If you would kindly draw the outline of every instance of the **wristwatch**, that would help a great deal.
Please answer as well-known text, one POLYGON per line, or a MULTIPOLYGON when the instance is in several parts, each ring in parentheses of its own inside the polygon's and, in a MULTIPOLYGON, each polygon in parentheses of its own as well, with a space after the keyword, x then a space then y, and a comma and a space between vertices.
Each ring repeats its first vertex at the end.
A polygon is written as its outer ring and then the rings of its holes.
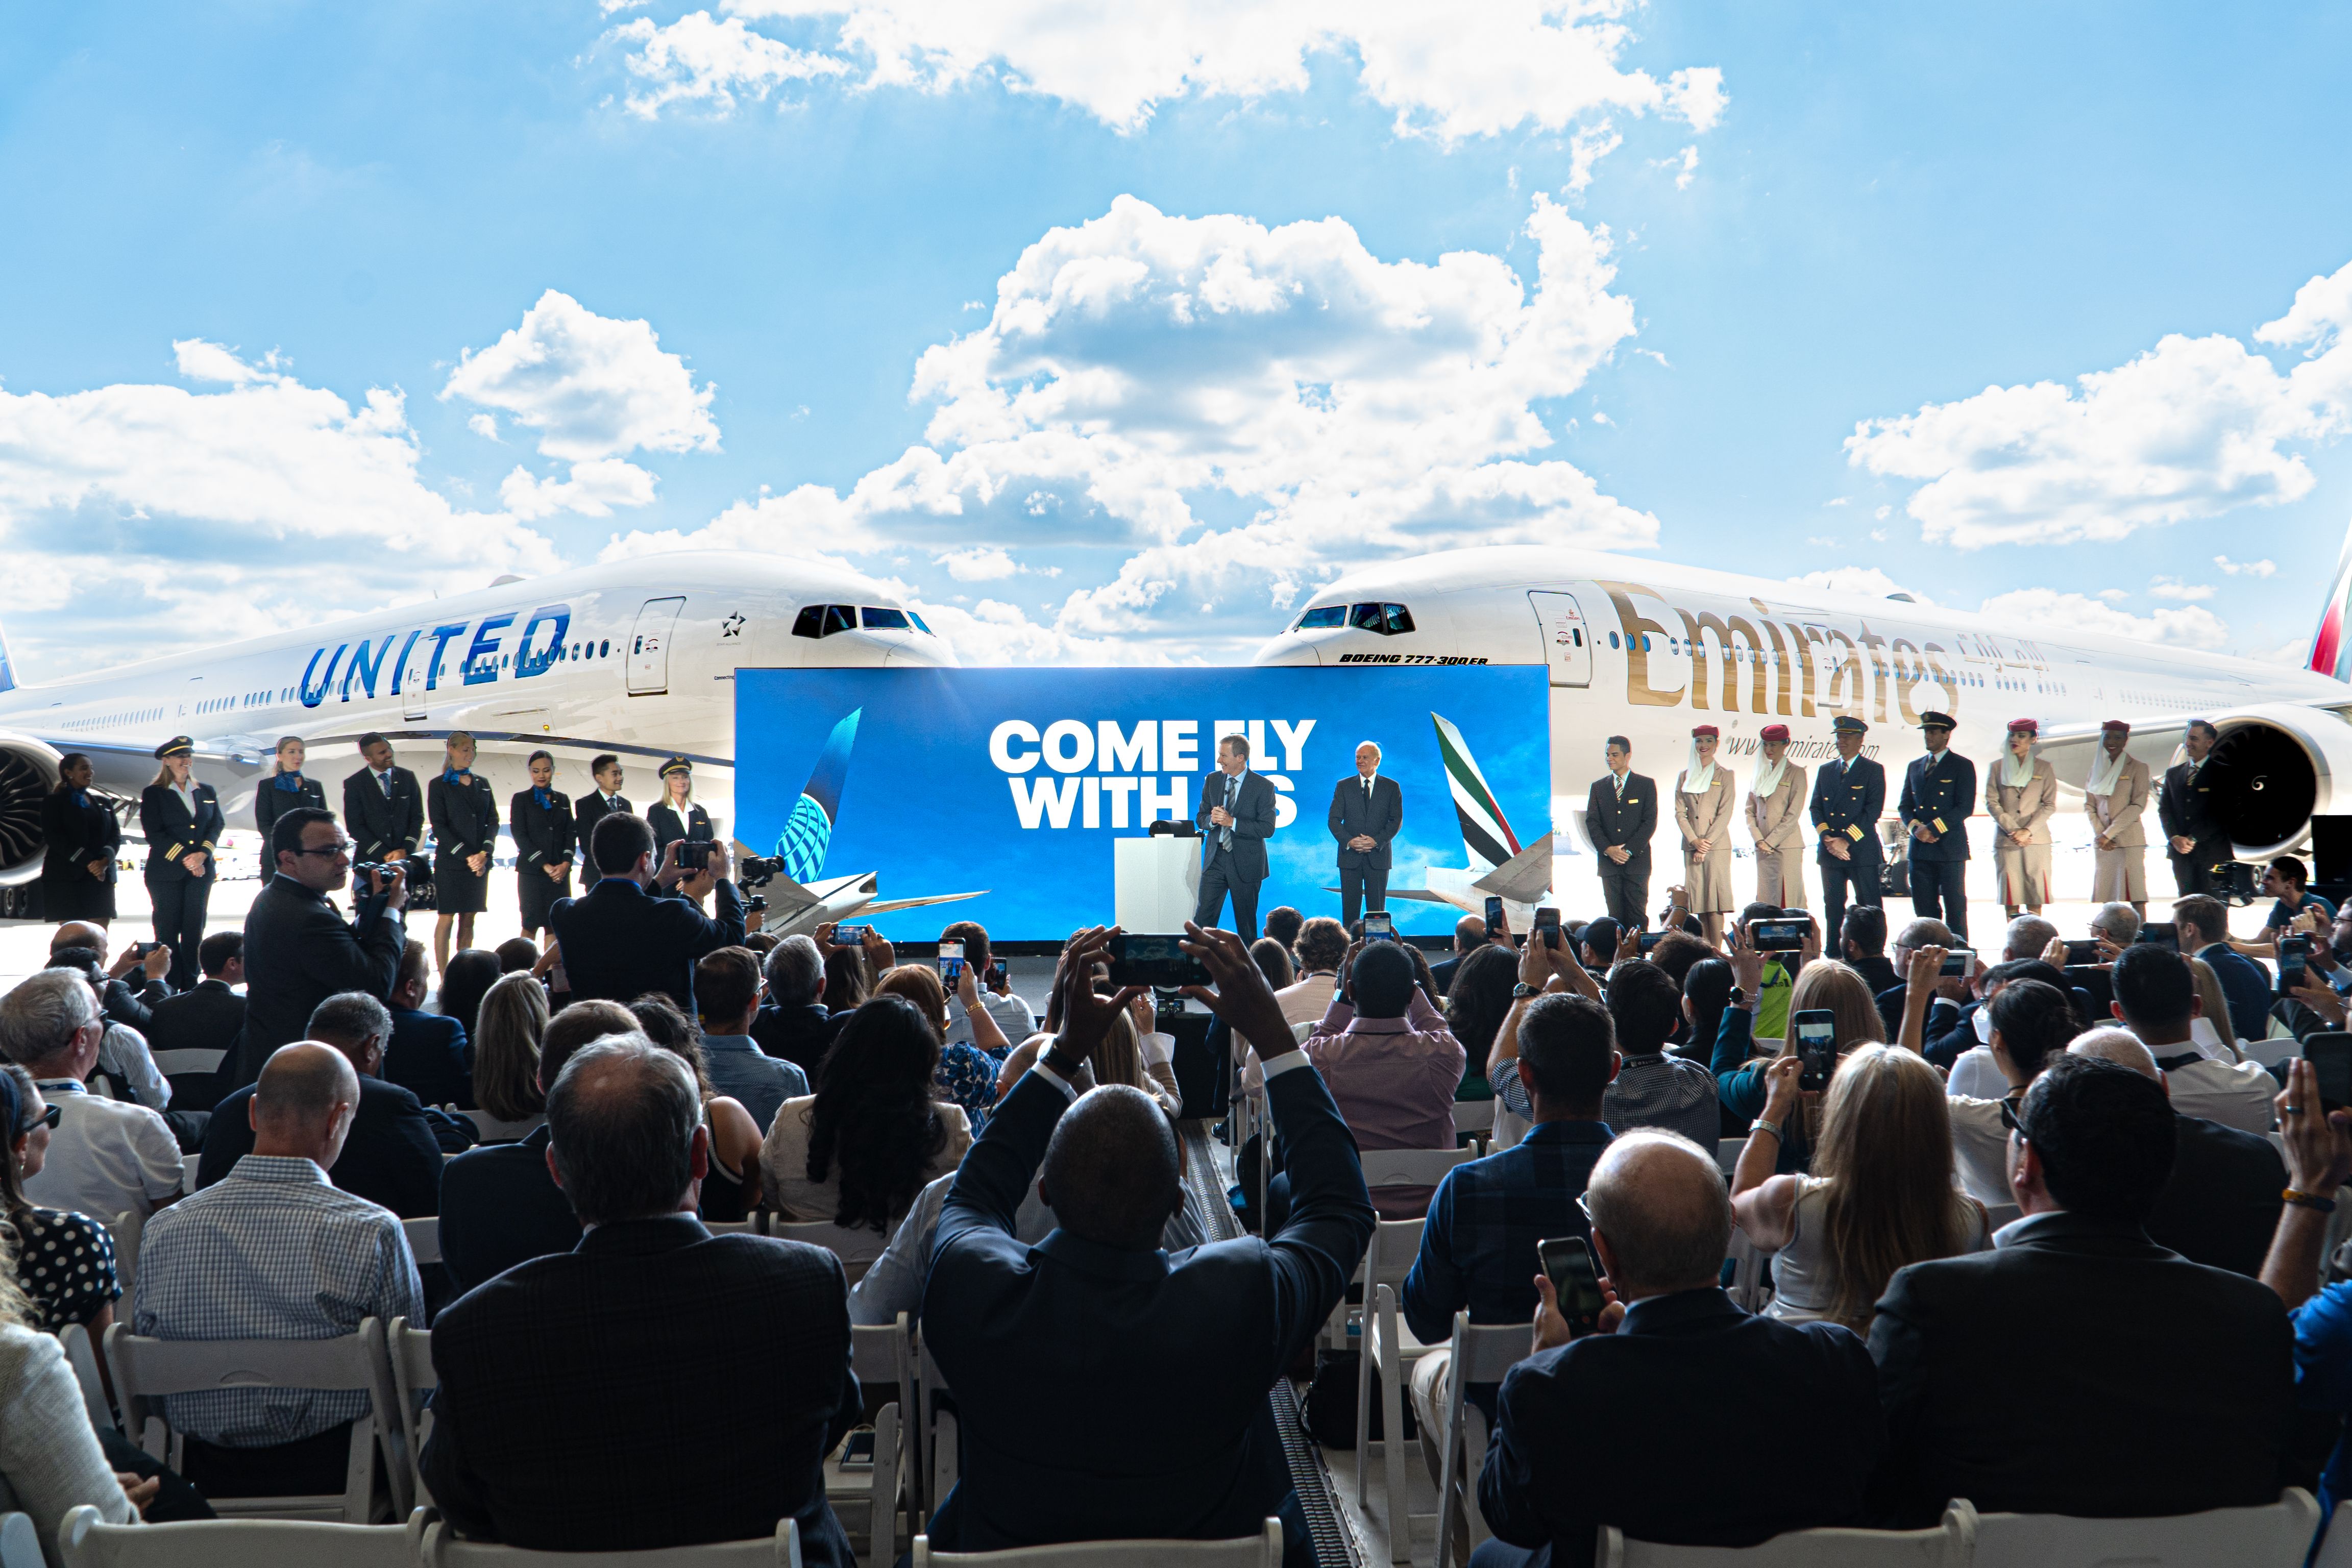
POLYGON ((1542 994, 1542 988, 1521 981, 1515 984, 1513 994, 1514 999, 1525 999, 1534 997, 1542 994))
POLYGON ((1086 1066, 1086 1058, 1069 1056, 1063 1049, 1057 1040, 1041 1054, 1040 1064, 1048 1068, 1066 1081, 1075 1085, 1078 1074, 1086 1066))

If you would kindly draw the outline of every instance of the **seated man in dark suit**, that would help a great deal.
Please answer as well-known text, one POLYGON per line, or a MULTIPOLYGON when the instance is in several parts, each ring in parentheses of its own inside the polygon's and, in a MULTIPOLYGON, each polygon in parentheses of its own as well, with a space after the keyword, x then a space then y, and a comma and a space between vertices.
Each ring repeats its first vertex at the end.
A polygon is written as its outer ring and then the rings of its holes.
MULTIPOLYGON (((392 1024, 387 1010, 375 998, 355 991, 327 998, 311 1016, 307 1038, 331 1046, 348 1058, 359 1076, 360 1097, 346 1140, 327 1174, 333 1186, 378 1205, 404 1219, 436 1215, 445 1159, 443 1137, 465 1148, 471 1131, 423 1107, 414 1094, 376 1076, 392 1024)), ((251 1085, 220 1100, 208 1125, 196 1184, 203 1189, 227 1176, 240 1157, 253 1151, 255 1136, 247 1108, 257 1089, 251 1085)))
POLYGON ((299 806, 278 816, 268 844, 276 872, 257 897, 245 921, 247 996, 245 1037, 234 1068, 225 1068, 225 1084, 251 1084, 267 1058, 278 1047, 302 1038, 312 1012, 331 994, 358 990, 383 1001, 391 994, 405 939, 403 912, 408 896, 404 873, 378 895, 372 887, 360 889, 358 916, 347 922, 328 900, 350 879, 353 847, 330 812, 299 806))
POLYGON ((571 1058, 548 1094, 550 1159, 586 1231, 575 1251, 522 1263, 449 1304, 433 1326, 436 1427, 421 1456, 422 1473, 442 1511, 463 1534, 540 1552, 635 1551, 769 1536, 787 1515, 798 1521, 802 1561, 814 1568, 854 1568, 846 1540, 825 1499, 823 1459, 860 1416, 843 1268, 834 1253, 809 1245, 743 1234, 712 1237, 695 1215, 711 1152, 696 1079, 684 1059, 634 1034, 594 1042, 571 1058))
POLYGON ((420 941, 406 942, 395 984, 388 1003, 394 1026, 385 1049, 382 1077, 412 1091, 425 1105, 473 1109, 470 1055, 465 1026, 459 1019, 422 1010, 431 984, 427 951, 420 941))
MULTIPOLYGON (((1431 966, 1432 975, 1441 996, 1449 994, 1454 977, 1463 959, 1488 942, 1484 917, 1466 913, 1458 920, 1454 936, 1452 952, 1447 958, 1431 966)), ((1274 917, 1268 916, 1269 935, 1274 917)))
POLYGON ((1853 905, 1847 910, 1839 939, 1839 957, 1860 974, 1874 998, 1890 990, 1900 990, 1904 983, 1885 953, 1887 925, 1885 910, 1877 906, 1853 905))
POLYGON ((602 875, 584 895, 557 901, 550 917, 573 1000, 602 998, 627 1003, 648 992, 664 992, 688 1016, 694 1014, 693 972, 696 960, 720 947, 741 945, 746 933, 742 899, 729 877, 730 863, 726 844, 715 843, 705 868, 688 876, 677 863, 678 840, 672 843, 656 868, 652 827, 643 818, 619 812, 599 819, 592 834, 591 858, 602 875), (717 918, 704 917, 696 901, 716 889, 717 918), (656 897, 676 889, 683 897, 656 897))
POLYGON ((2143 1227, 2170 1176, 2179 1133, 2162 1089, 2131 1069, 2088 1056, 2057 1055, 2026 1091, 2011 1140, 2011 1186, 2025 1217, 2001 1230, 1991 1251, 1911 1265, 1895 1274, 1879 1303, 1870 1336, 1888 1419, 1890 1448, 1877 1510, 1893 1525, 1929 1524, 1954 1496, 1970 1499, 1979 1510, 2142 1518, 2272 1503, 2295 1477, 2294 1337, 2280 1299, 2256 1281, 2189 1261, 2150 1242, 2143 1227), (2194 1433, 2197 1462, 2180 1463, 2179 1443, 2194 1433))
POLYGON ((796 935, 784 938, 767 954, 762 968, 766 995, 751 1026, 750 1036, 764 1054, 797 1065, 813 1086, 818 1078, 818 1068, 848 1015, 831 1015, 822 1003, 825 977, 823 955, 812 937, 796 935))
POLYGON ((157 1067, 170 1083, 174 1108, 202 1115, 221 1098, 226 1089, 220 1081, 224 1069, 231 1068, 245 1022, 246 1001, 230 988, 244 982, 243 955, 245 937, 241 931, 222 931, 207 935, 198 948, 203 979, 188 992, 155 1002, 145 1033, 157 1067))
MULTIPOLYGON (((439 1234, 444 1264, 456 1291, 462 1293, 530 1258, 573 1250, 579 1243, 582 1226, 570 1201, 555 1182, 546 1156, 551 1134, 544 1123, 520 1142, 479 1146, 449 1161, 443 1172, 439 1234)), ((572 1004, 551 1019, 541 1045, 537 1079, 544 1097, 573 1053, 598 1039, 636 1031, 636 1019, 618 1003, 600 1000, 572 1004)))
POLYGON ((1255 1534, 1268 1515, 1283 1517, 1292 1565, 1315 1560, 1266 1395, 1327 1318, 1359 1261, 1375 1222, 1354 1146, 1325 1086, 1295 1044, 1272 992, 1238 935, 1192 927, 1184 949, 1207 963, 1218 990, 1192 990, 1264 1058, 1269 1105, 1293 1186, 1289 1221, 1270 1242, 1252 1237, 1207 1245, 1172 1258, 1159 1249, 1163 1226, 1183 1201, 1176 1142, 1154 1100, 1123 1084, 1096 1089, 1071 1103, 1093 1049, 1139 988, 1098 997, 1089 977, 1108 940, 1100 928, 1074 937, 1065 969, 1060 1036, 1002 1102, 963 1163, 945 1200, 923 1301, 926 1340, 960 1403, 962 1477, 929 1527, 940 1549, 971 1552, 1051 1542, 1128 1538, 1225 1539, 1255 1534), (1059 1226, 1034 1247, 1016 1239, 1016 1215, 1043 1161, 1042 1194, 1059 1226))
POLYGON ((1634 1539, 1687 1545, 1748 1547, 1791 1530, 1863 1522, 1867 1480, 1885 1447, 1874 1369, 1863 1343, 1842 1325, 1783 1322, 1743 1311, 1717 1283, 1733 1223, 1723 1180, 1712 1155, 1675 1133, 1642 1129, 1615 1139, 1593 1170, 1587 1190, 1593 1254, 1614 1300, 1592 1332, 1572 1337, 1549 1279, 1540 1282, 1534 1354, 1512 1368, 1500 1388, 1499 1416, 1479 1485, 1479 1506, 1496 1537, 1473 1554, 1472 1568, 1591 1565, 1600 1525, 1612 1524, 1634 1539), (1785 1431, 1802 1446, 1785 1464, 1719 1467, 1699 1483, 1658 1456, 1697 1449, 1732 1431, 1785 1431))

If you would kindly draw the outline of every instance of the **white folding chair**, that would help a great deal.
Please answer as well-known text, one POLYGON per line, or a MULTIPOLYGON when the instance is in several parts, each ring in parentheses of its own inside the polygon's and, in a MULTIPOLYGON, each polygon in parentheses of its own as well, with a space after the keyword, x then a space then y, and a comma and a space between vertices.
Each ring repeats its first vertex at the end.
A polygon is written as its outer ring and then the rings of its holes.
POLYGON ((1977 1520, 1975 1562, 1982 1568, 2197 1568, 2226 1563, 2231 1568, 2296 1568, 2304 1562, 2320 1523, 2317 1504, 2310 1492, 2291 1487, 2271 1506, 2214 1510, 2189 1515, 2136 1519, 2086 1518, 2046 1514, 1980 1513, 1977 1520))
POLYGON ((589 1552, 544 1552, 463 1539, 429 1508, 412 1516, 407 1532, 418 1539, 412 1560, 417 1568, 802 1568, 796 1521, 789 1516, 779 1522, 772 1537, 638 1551, 589 1552))
POLYGON ((912 1552, 913 1568, 1279 1568, 1283 1554, 1282 1527, 1278 1519, 1267 1518, 1258 1536, 1211 1542, 1141 1540, 1065 1543, 972 1553, 934 1551, 925 1534, 915 1537, 912 1552))
POLYGON ((926 1454, 921 1461, 926 1476, 924 1496, 943 1500, 952 1490, 960 1477, 960 1420, 954 1410, 943 1408, 938 1395, 950 1392, 926 1343, 919 1339, 916 1347, 919 1411, 917 1421, 918 1442, 926 1454))
POLYGON ((1455 1100, 1451 1110, 1456 1134, 1490 1132, 1494 1125, 1496 1101, 1491 1098, 1478 1100, 1455 1100))
POLYGON ((183 1466, 181 1436, 171 1431, 163 1413, 164 1395, 221 1390, 276 1387, 366 1393, 370 1407, 353 1422, 343 1492, 332 1494, 211 1500, 217 1513, 233 1517, 324 1519, 362 1525, 373 1518, 374 1462, 379 1424, 389 1414, 374 1408, 381 1324, 372 1317, 353 1334, 323 1340, 168 1341, 137 1336, 120 1321, 108 1328, 103 1345, 127 1432, 152 1457, 176 1469, 183 1466))
POLYGON ((1457 1488, 1463 1495, 1472 1549, 1489 1537, 1476 1497, 1490 1436, 1485 1413, 1465 1399, 1468 1384, 1499 1383, 1513 1365, 1528 1355, 1533 1325, 1471 1325, 1465 1310, 1455 1314, 1448 1375, 1451 1390, 1444 1428, 1440 1435, 1443 1455, 1437 1509, 1437 1568, 1449 1568, 1454 1542, 1449 1521, 1457 1488))
POLYGON ((46 1562, 31 1516, 20 1511, 0 1512, 0 1568, 46 1568, 46 1562))
POLYGON ((851 1229, 830 1222, 777 1222, 772 1226, 770 1234, 779 1238, 807 1243, 831 1250, 841 1259, 848 1283, 855 1285, 880 1257, 889 1238, 868 1228, 851 1229))
POLYGON ((68 1363, 74 1373, 94 1430, 102 1430, 118 1425, 100 1375, 97 1352, 84 1325, 69 1322, 58 1335, 68 1363))
POLYGON ((421 1476, 421 1447, 430 1429, 430 1414, 423 1408, 425 1396, 438 1383, 431 1359, 429 1331, 410 1327, 404 1315, 394 1318, 380 1335, 369 1333, 373 1320, 362 1323, 362 1335, 373 1354, 376 1381, 373 1390, 375 1407, 383 1415, 380 1440, 386 1456, 386 1468, 396 1515, 404 1519, 418 1505, 431 1503, 421 1476))
POLYGON ((1371 1386, 1379 1381, 1384 1436, 1378 1441, 1381 1450, 1385 1522, 1391 1563, 1410 1562, 1411 1528, 1403 1459, 1404 1389, 1412 1363, 1433 1348, 1413 1336, 1401 1322, 1395 1297, 1417 1256, 1425 1221, 1379 1221, 1365 1251, 1361 1272, 1364 1303, 1356 1407, 1358 1508, 1367 1508, 1372 1440, 1369 1437, 1371 1386))
POLYGON ((838 1515, 844 1503, 862 1504, 866 1517, 866 1547, 861 1558, 868 1562, 895 1561, 897 1553, 898 1508, 902 1469, 901 1404, 894 1400, 882 1405, 874 1421, 875 1444, 871 1468, 862 1473, 848 1469, 842 1462, 848 1438, 827 1458, 824 1473, 828 1501, 838 1515))
POLYGON ((1760 1310, 1770 1294, 1765 1284, 1764 1274, 1765 1255, 1756 1248, 1745 1231, 1735 1225, 1731 1230, 1726 1256, 1734 1268, 1728 1293, 1742 1308, 1751 1312, 1760 1310))
POLYGON ((1454 1166, 1485 1157, 1485 1146, 1475 1143, 1472 1147, 1427 1150, 1378 1150, 1362 1152, 1360 1156, 1366 1187, 1375 1190, 1394 1187, 1434 1187, 1454 1166))
POLYGON ((871 1491, 870 1557, 896 1557, 894 1517, 902 1481, 906 1489, 909 1519, 921 1520, 924 1475, 919 1427, 913 1337, 908 1313, 899 1312, 891 1325, 853 1325, 853 1368, 863 1387, 887 1386, 897 1389, 895 1432, 886 1433, 877 1414, 876 1456, 871 1491))
POLYGON ((135 1300, 135 1279, 139 1252, 143 1234, 144 1217, 137 1211, 120 1211, 106 1226, 115 1253, 117 1278, 125 1301, 135 1300))
MULTIPOLYGON (((253 1519, 118 1525, 102 1522, 95 1507, 81 1504, 67 1512, 60 1528, 61 1554, 67 1568, 313 1568, 325 1563, 339 1568, 414 1568, 415 1548, 406 1527, 253 1519)), ((17 1566, 0 1553, 0 1564, 17 1566)))
POLYGON ((401 1222, 415 1262, 420 1268, 426 1264, 442 1261, 437 1215, 404 1219, 401 1222))
POLYGON ((1938 1526, 1928 1530, 1892 1531, 1836 1528, 1790 1531, 1748 1549, 1668 1545, 1627 1539, 1616 1526, 1601 1526, 1595 1552, 1596 1568, 1968 1568, 1974 1552, 1977 1514, 1966 1500, 1954 1500, 1938 1526))

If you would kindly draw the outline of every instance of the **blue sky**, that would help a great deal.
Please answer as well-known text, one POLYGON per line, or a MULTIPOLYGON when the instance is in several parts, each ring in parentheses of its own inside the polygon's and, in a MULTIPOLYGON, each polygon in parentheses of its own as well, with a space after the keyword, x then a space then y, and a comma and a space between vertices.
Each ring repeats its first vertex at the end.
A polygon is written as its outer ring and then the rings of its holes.
POLYGON ((906 586, 974 658, 1089 660, 1242 658, 1313 584, 1359 561, 1453 543, 1572 539, 1789 577, 1816 573, 2228 651, 2293 658, 2308 634, 2352 510, 2352 102, 2322 73, 2352 50, 2343 8, 1824 7, 1494 5, 1431 19, 1402 5, 1178 0, 1088 21, 1037 0, 740 0, 709 8, 567 4, 9 7, 0 63, 0 620, 32 679, 110 654, 188 646, 606 555, 701 542, 834 555, 906 586))

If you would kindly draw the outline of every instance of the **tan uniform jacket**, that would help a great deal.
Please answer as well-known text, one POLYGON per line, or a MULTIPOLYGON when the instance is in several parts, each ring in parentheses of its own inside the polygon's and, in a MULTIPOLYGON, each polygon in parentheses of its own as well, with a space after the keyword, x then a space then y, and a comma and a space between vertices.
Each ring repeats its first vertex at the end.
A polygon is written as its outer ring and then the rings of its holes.
POLYGON ((2095 832, 2110 835, 2118 848, 2145 847, 2148 843, 2144 818, 2151 798, 2151 771, 2147 763, 2126 756, 2111 795, 2085 795, 2085 812, 2095 832))
POLYGON ((1717 852, 1727 851, 1728 841, 1725 831, 1737 801, 1737 784, 1730 769, 1718 763, 1715 768, 1715 780, 1706 794, 1695 795, 1685 792, 1687 770, 1677 774, 1675 800, 1675 818, 1683 839, 1685 858, 1696 856, 1696 840, 1708 838, 1717 852))
POLYGON ((1794 763, 1787 763, 1780 788, 1769 796, 1759 795, 1751 789, 1748 796, 1748 819, 1758 850, 1788 853, 1800 849, 1807 838, 1806 804, 1809 781, 1805 768, 1794 763))
MULTIPOLYGON (((2006 754, 1988 764, 1984 805, 2002 835, 2023 829, 2032 830, 2037 842, 2048 843, 2047 825, 2057 806, 2057 780, 2048 761, 2035 758, 2032 775, 2024 786, 2012 788, 2002 782, 2007 761, 2006 754)), ((2011 847, 2004 836, 1996 839, 1996 847, 2011 847)))

